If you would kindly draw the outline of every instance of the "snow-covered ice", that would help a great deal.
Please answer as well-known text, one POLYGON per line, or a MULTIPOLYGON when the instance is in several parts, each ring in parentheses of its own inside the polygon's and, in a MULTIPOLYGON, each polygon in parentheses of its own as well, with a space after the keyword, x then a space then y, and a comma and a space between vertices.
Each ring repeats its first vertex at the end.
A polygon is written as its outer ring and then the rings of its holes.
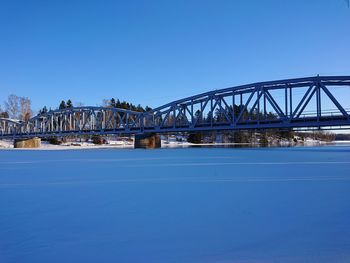
POLYGON ((0 150, 0 263, 46 262, 215 262, 350 262, 350 146, 336 146, 287 148, 261 148, 257 149, 201 148, 143 150, 121 149, 99 149, 68 151, 44 151, 36 150, 16 151, 0 150))

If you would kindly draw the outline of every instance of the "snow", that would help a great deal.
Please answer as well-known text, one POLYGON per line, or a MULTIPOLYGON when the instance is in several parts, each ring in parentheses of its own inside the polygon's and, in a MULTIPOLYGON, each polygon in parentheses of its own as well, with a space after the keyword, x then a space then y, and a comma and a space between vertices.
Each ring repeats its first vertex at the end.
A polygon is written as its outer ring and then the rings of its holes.
POLYGON ((8 148, 13 148, 13 141, 11 140, 0 140, 0 149, 3 148, 10 149, 8 148))
POLYGON ((22 148, 14 149, 12 140, 0 140, 0 149, 4 149, 25 150, 68 150, 95 149, 116 148, 131 148, 135 147, 133 142, 121 141, 111 141, 107 144, 98 145, 88 142, 78 142, 80 141, 74 142, 63 143, 60 145, 54 145, 44 141, 41 142, 41 146, 40 148, 36 148, 28 149, 22 148))
POLYGON ((339 144, 350 144, 350 141, 346 140, 342 141, 334 141, 334 143, 339 144))
POLYGON ((228 148, 184 148, 151 150, 105 149, 46 151, 35 150, 17 151, 0 150, 0 263, 44 262, 209 262, 350 262, 350 146, 344 145, 340 147, 331 146, 313 147, 240 149, 228 148))
MULTIPOLYGON (((29 149, 32 150, 68 150, 91 149, 120 148, 122 149, 127 148, 133 148, 134 144, 133 140, 127 139, 109 139, 106 144, 97 145, 90 142, 72 141, 64 143, 60 145, 55 145, 51 144, 46 141, 41 141, 41 148, 29 149)), ((225 146, 229 147, 242 146, 257 147, 260 145, 257 143, 224 143, 218 142, 204 143, 196 144, 187 142, 185 138, 181 137, 169 136, 170 137, 161 136, 162 140, 161 139, 162 148, 177 148, 181 147, 183 148, 197 146, 225 146)), ((293 143, 287 140, 279 140, 274 142, 269 146, 315 146, 325 144, 349 144, 350 141, 338 141, 328 142, 316 140, 310 138, 306 138, 304 142, 293 143)), ((0 149, 13 149, 13 140, 0 140, 0 149)), ((29 150, 21 148, 15 150, 29 150)))

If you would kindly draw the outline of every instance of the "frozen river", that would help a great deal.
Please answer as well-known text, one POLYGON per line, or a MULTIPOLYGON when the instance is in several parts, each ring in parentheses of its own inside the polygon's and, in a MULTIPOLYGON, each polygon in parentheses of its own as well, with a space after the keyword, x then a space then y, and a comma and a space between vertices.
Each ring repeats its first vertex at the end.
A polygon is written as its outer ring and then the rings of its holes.
POLYGON ((350 146, 328 146, 316 148, 296 148, 240 149, 201 148, 148 150, 20 151, 9 150, 0 152, 0 263, 45 262, 175 262, 183 263, 240 262, 350 262, 350 146))

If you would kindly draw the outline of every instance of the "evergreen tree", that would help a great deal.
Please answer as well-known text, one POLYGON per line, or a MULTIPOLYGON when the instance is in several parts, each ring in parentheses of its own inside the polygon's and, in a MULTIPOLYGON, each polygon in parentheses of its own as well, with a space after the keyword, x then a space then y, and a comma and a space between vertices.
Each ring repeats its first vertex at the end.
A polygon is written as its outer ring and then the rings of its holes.
POLYGON ((136 109, 136 111, 140 112, 144 112, 144 109, 143 108, 139 103, 136 109))
POLYGON ((112 107, 116 107, 116 102, 114 98, 113 97, 110 101, 110 106, 112 107))
POLYGON ((66 104, 66 107, 69 108, 73 108, 73 104, 71 100, 69 99, 66 104))
POLYGON ((67 108, 65 101, 62 100, 59 106, 59 109, 63 109, 67 108))
POLYGON ((127 108, 126 101, 122 101, 124 102, 121 102, 121 107, 122 109, 126 109, 127 108))
MULTIPOLYGON (((153 109, 149 107, 143 108, 140 104, 136 105, 133 104, 124 100, 125 101, 121 101, 118 99, 112 98, 109 100, 105 100, 103 101, 103 105, 110 107, 122 109, 135 111, 139 112, 143 112, 152 110, 153 109)), ((67 107, 69 107, 68 104, 68 100, 67 103, 67 107)))
POLYGON ((46 106, 44 106, 40 111, 39 109, 39 114, 44 114, 48 112, 48 110, 46 106))
POLYGON ((121 104, 119 99, 117 99, 115 107, 117 108, 121 108, 121 104))

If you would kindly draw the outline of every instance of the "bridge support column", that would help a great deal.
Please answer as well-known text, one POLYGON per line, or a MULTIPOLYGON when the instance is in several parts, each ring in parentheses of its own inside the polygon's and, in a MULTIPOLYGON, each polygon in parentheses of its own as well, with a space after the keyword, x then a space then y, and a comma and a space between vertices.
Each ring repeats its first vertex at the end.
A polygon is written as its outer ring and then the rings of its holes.
POLYGON ((152 133, 147 133, 145 134, 136 134, 135 137, 134 144, 134 148, 153 149, 157 148, 161 148, 161 140, 159 135, 152 133))
POLYGON ((14 148, 39 148, 41 145, 41 139, 39 138, 32 138, 28 139, 29 138, 25 139, 15 139, 14 142, 14 148))

